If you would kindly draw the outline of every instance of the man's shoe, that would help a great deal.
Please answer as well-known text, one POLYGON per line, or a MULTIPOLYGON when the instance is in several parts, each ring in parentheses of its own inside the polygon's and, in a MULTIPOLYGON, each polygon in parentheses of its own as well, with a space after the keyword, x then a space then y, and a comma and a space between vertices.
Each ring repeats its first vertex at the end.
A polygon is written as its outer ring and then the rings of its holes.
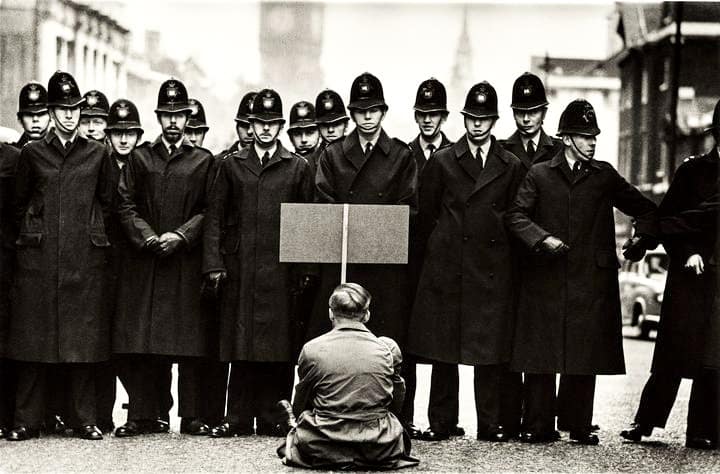
POLYGON ((709 439, 700 437, 687 437, 685 445, 687 448, 703 450, 712 450, 717 448, 717 443, 709 439))
POLYGON ((424 441, 430 441, 432 442, 448 440, 450 436, 449 432, 445 431, 438 431, 431 429, 433 428, 429 428, 423 432, 420 439, 424 441))
POLYGON ((455 426, 451 428, 449 433, 451 437, 461 437, 465 436, 465 432, 464 428, 458 425, 455 425, 455 426))
POLYGON ((520 441, 524 443, 534 444, 535 443, 549 443, 557 441, 560 439, 560 435, 558 431, 554 430, 547 433, 522 432, 520 435, 520 441))
POLYGON ((8 428, 4 427, 0 427, 0 439, 5 438, 7 437, 10 431, 8 428))
POLYGON ((168 433, 170 429, 169 422, 159 418, 158 419, 149 421, 147 424, 147 428, 143 432, 150 433, 168 433))
POLYGON ((39 431, 25 426, 21 426, 10 431, 6 439, 9 441, 24 441, 33 438, 39 437, 39 431))
POLYGON ((494 442, 506 442, 510 440, 512 436, 501 426, 496 428, 485 432, 478 432, 477 437, 478 440, 494 442))
POLYGON ((593 446, 599 444, 599 440, 598 436, 589 432, 571 432, 569 437, 571 441, 575 442, 576 444, 593 446))
POLYGON ((634 442, 640 442, 643 436, 648 437, 652 434, 653 427, 645 426, 637 423, 633 423, 626 429, 621 431, 620 436, 625 439, 634 442))
POLYGON ((129 421, 123 425, 119 427, 115 430, 115 437, 121 438, 128 437, 133 437, 142 434, 142 432, 137 422, 133 421, 129 421))
POLYGON ((47 421, 45 431, 49 434, 64 435, 68 428, 65 423, 61 416, 55 415, 53 418, 47 421))
POLYGON ((242 427, 241 425, 228 423, 229 422, 224 422, 214 427, 210 431, 209 436, 213 438, 227 438, 235 436, 243 436, 252 435, 252 431, 242 427))
POLYGON ((75 437, 87 440, 102 440, 103 438, 102 432, 100 430, 96 425, 86 425, 81 428, 72 429, 75 437))
POLYGON ((210 430, 207 424, 203 423, 200 419, 194 418, 183 418, 181 421, 180 434, 188 434, 194 436, 205 436, 209 435, 210 430))
POLYGON ((407 433, 411 439, 421 439, 423 434, 422 430, 417 427, 414 423, 409 423, 404 425, 405 429, 407 433))

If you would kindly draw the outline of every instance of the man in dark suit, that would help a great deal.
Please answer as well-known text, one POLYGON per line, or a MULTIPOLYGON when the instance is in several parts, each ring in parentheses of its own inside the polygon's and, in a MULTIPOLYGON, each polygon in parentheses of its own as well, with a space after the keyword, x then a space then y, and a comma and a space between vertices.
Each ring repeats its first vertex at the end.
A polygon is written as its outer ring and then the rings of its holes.
POLYGON ((556 441, 559 437, 555 429, 556 406, 559 422, 570 431, 570 439, 580 444, 595 445, 600 442, 591 430, 596 375, 624 373, 624 366, 617 271, 619 265, 615 250, 614 207, 636 219, 636 236, 628 243, 625 256, 634 259, 641 258, 646 248, 654 245, 656 206, 622 178, 609 163, 594 160, 596 137, 600 132, 593 107, 587 101, 579 99, 570 103, 561 116, 558 133, 562 136, 564 150, 549 161, 537 164, 531 168, 519 190, 513 206, 505 215, 507 227, 532 253, 526 256, 522 271, 511 369, 525 373, 526 396, 521 441, 532 443, 556 441), (557 372, 565 377, 566 390, 560 392, 556 405, 555 380, 557 372))
POLYGON ((477 439, 492 441, 508 441, 510 436, 501 421, 501 383, 508 369, 514 320, 508 316, 513 310, 514 277, 513 251, 501 217, 511 204, 524 172, 518 159, 498 145, 491 133, 498 116, 496 91, 489 83, 483 82, 471 87, 463 111, 466 134, 453 145, 440 151, 429 160, 420 179, 417 249, 423 263, 409 327, 408 351, 433 362, 429 410, 430 428, 422 434, 424 440, 437 441, 449 438, 457 422, 459 386, 457 364, 473 365, 475 370, 475 399, 477 418, 477 439))

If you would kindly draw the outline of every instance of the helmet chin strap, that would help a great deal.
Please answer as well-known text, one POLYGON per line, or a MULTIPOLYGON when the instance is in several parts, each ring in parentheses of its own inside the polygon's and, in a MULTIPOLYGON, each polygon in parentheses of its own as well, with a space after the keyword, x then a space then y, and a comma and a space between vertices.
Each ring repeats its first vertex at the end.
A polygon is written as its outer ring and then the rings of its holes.
POLYGON ((586 161, 590 161, 592 158, 579 149, 576 144, 572 135, 569 135, 569 137, 574 148, 581 156, 585 158, 586 161))

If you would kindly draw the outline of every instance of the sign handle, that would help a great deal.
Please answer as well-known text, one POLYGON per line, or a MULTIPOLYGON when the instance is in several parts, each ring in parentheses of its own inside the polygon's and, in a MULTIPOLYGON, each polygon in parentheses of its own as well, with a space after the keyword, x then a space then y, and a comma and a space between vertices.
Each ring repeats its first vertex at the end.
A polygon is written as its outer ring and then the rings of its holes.
POLYGON ((341 263, 341 284, 345 284, 347 279, 346 275, 347 271, 348 247, 348 232, 349 210, 349 204, 345 203, 343 206, 342 238, 341 263))

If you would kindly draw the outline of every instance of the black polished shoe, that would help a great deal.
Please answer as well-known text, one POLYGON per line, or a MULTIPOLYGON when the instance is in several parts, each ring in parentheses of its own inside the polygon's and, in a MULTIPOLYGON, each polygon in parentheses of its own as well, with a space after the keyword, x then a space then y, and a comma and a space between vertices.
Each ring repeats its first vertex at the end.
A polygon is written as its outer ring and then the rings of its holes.
POLYGON ((45 430, 47 434, 65 435, 69 429, 60 415, 56 415, 51 419, 47 421, 45 430))
POLYGON ((496 428, 485 432, 478 432, 477 437, 478 440, 494 442, 508 442, 513 436, 506 431, 502 425, 496 428))
POLYGON ((688 448, 702 450, 710 450, 717 449, 717 443, 709 439, 700 437, 687 437, 685 445, 688 448))
POLYGON ((422 430, 412 423, 409 423, 404 425, 404 427, 407 433, 411 439, 421 439, 423 434, 422 430))
POLYGON ((526 443, 532 444, 537 443, 549 443, 557 441, 560 439, 560 435, 558 431, 554 430, 547 433, 522 432, 519 437, 521 442, 526 443))
POLYGON ((114 435, 119 438, 129 437, 133 437, 142 434, 142 432, 138 423, 134 421, 129 421, 116 429, 114 435))
POLYGON ((633 423, 626 429, 621 431, 620 436, 625 439, 634 442, 640 442, 643 436, 648 437, 652 434, 653 427, 645 426, 637 423, 633 423))
POLYGON ((39 430, 30 428, 25 426, 21 426, 14 429, 9 432, 6 439, 9 441, 24 441, 33 438, 39 437, 39 430))
POLYGON ((74 428, 73 431, 75 437, 87 440, 102 440, 103 438, 102 432, 100 430, 96 425, 86 425, 80 428, 74 428))
POLYGON ((245 436, 254 434, 252 430, 237 424, 233 424, 226 422, 221 423, 221 424, 214 427, 210 430, 209 436, 215 438, 227 438, 235 436, 245 436))
POLYGON ((458 425, 455 425, 455 426, 451 428, 449 433, 451 437, 462 437, 466 435, 464 428, 458 425))
POLYGON ((429 428, 423 432, 420 439, 424 441, 430 441, 432 442, 448 440, 450 436, 449 432, 443 431, 438 431, 431 429, 433 428, 429 428))
POLYGON ((209 435, 210 430, 207 424, 196 418, 184 418, 181 420, 180 433, 184 434, 188 434, 194 436, 205 436, 209 435))
POLYGON ((142 427, 144 428, 144 432, 149 433, 168 433, 170 429, 170 425, 168 421, 159 418, 155 420, 151 420, 147 423, 147 427, 142 427))
POLYGON ((5 438, 7 437, 10 431, 8 428, 4 427, 0 427, 0 439, 5 438))
POLYGON ((569 436, 570 440, 576 443, 576 444, 594 446, 599 444, 599 440, 598 436, 589 432, 571 432, 569 436))

